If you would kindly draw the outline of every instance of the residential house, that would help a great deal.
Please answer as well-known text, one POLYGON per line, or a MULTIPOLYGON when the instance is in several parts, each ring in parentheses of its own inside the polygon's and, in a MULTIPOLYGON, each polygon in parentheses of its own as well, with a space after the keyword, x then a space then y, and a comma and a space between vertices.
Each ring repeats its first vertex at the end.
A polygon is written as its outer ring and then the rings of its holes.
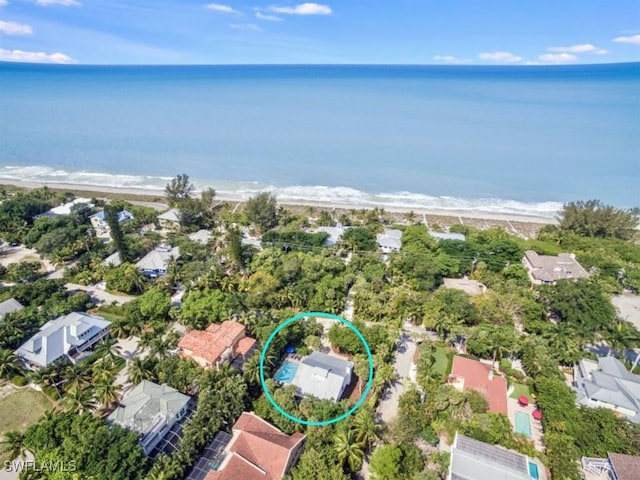
POLYGON ((24 306, 14 298, 10 298, 0 303, 0 321, 8 314, 17 312, 23 310, 24 306))
POLYGON ((48 211, 36 216, 35 218, 43 218, 41 217, 53 218, 61 216, 67 216, 72 214, 75 207, 80 208, 77 206, 85 206, 88 208, 93 208, 94 205, 91 199, 85 198, 76 198, 71 201, 53 208, 48 211))
POLYGON ((326 246, 332 247, 336 245, 342 238, 346 230, 341 224, 337 224, 335 227, 331 226, 321 226, 317 228, 316 233, 325 233, 329 235, 329 236, 325 242, 326 246))
POLYGON ((29 368, 34 369, 47 366, 58 360, 69 359, 72 363, 108 335, 110 322, 101 317, 79 312, 74 312, 59 317, 44 324, 37 333, 14 352, 22 359, 29 368))
POLYGON ((107 423, 116 424, 124 428, 134 430, 140 434, 140 443, 145 455, 149 455, 174 425, 185 419, 192 410, 194 402, 190 397, 164 384, 160 385, 148 380, 144 380, 125 394, 117 408, 107 417, 107 423))
POLYGON ((179 208, 174 208, 167 211, 156 217, 161 227, 166 229, 173 230, 179 230, 181 221, 179 208))
POLYGON ((466 239, 465 235, 460 233, 439 232, 430 230, 428 234, 438 241, 445 240, 452 240, 465 241, 466 239))
POLYGON ((465 391, 474 390, 480 392, 487 398, 489 405, 489 411, 492 413, 499 413, 508 414, 507 405, 507 383, 505 378, 495 374, 492 365, 487 364, 471 359, 454 355, 451 373, 447 381, 460 391, 465 391))
POLYGON ((540 255, 531 250, 524 252, 523 263, 528 272, 531 279, 534 284, 554 284, 556 281, 564 279, 574 279, 587 278, 589 274, 576 260, 574 254, 562 253, 557 256, 540 255))
POLYGON ((593 478, 611 480, 638 480, 640 469, 640 456, 616 453, 608 453, 607 458, 594 458, 582 457, 581 463, 585 478, 593 478))
POLYGON ((192 330, 182 337, 178 345, 180 354, 184 358, 190 358, 204 368, 215 368, 223 364, 233 363, 239 367, 252 355, 256 348, 257 344, 255 339, 246 336, 244 326, 236 321, 227 320, 219 324, 211 324, 205 331, 192 330))
POLYGON ((574 367, 574 379, 573 386, 576 393, 576 404, 594 408, 607 408, 611 409, 635 423, 640 423, 640 375, 630 373, 620 361, 613 356, 599 358, 597 362, 588 359, 584 359, 574 367))
POLYGON ((121 265, 122 263, 120 252, 116 251, 116 252, 108 256, 103 262, 103 266, 108 267, 117 267, 121 265))
POLYGON ((297 462, 304 445, 305 435, 297 432, 291 435, 286 434, 253 413, 243 412, 232 428, 232 436, 220 431, 210 446, 205 451, 205 455, 196 463, 186 480, 281 480, 297 462))
POLYGON ((471 279, 465 277, 461 279, 459 278, 443 278, 443 283, 446 288, 454 289, 463 291, 471 296, 478 296, 483 294, 487 289, 487 287, 481 283, 471 279))
POLYGON ((403 233, 401 230, 393 229, 385 229, 383 233, 378 234, 376 238, 378 246, 382 251, 384 253, 399 252, 402 246, 401 238, 403 233))
MULTIPOLYGON (((110 227, 107 221, 106 216, 104 211, 101 211, 89 217, 97 237, 110 237, 110 227)), ((126 210, 122 210, 117 213, 118 219, 118 223, 122 224, 128 222, 134 218, 132 214, 126 210)))
POLYGON ((179 247, 171 247, 170 245, 162 243, 136 263, 138 269, 142 270, 145 275, 150 278, 154 278, 165 275, 168 267, 172 259, 180 259, 180 251, 179 247))
POLYGON ((447 480, 536 480, 544 478, 544 470, 538 462, 525 455, 495 445, 491 445, 456 433, 451 450, 449 469, 447 480))
POLYGON ((302 396, 312 396, 322 400, 323 399, 331 400, 335 402, 340 400, 347 386, 351 383, 354 363, 337 357, 318 352, 312 352, 309 356, 305 357, 299 364, 294 377, 291 382, 297 389, 297 393, 302 396))
POLYGON ((211 240, 212 236, 211 232, 208 230, 202 229, 188 235, 188 238, 193 241, 205 245, 211 240))

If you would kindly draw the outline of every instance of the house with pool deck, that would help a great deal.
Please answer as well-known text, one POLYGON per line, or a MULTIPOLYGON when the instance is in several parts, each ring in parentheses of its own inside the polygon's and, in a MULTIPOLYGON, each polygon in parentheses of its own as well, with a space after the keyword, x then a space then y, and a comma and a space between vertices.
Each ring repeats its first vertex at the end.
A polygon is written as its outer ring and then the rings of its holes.
POLYGON ((348 361, 338 357, 318 352, 314 352, 298 362, 287 359, 275 375, 275 380, 284 384, 290 384, 296 386, 298 396, 312 396, 322 400, 324 399, 336 402, 340 400, 347 387, 352 381, 353 362, 348 361))

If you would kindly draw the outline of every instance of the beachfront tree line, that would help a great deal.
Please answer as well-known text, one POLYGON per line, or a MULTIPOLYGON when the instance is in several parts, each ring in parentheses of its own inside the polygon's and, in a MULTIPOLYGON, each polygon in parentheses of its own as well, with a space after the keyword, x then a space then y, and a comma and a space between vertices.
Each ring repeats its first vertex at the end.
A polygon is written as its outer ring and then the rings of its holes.
MULTIPOLYGON (((129 380, 153 379, 200 398, 202 410, 176 455, 159 459, 149 478, 182 478, 217 429, 229 429, 241 409, 252 409, 287 432, 299 430, 308 434, 307 447, 292 475, 293 480, 350 478, 368 455, 370 470, 379 478, 433 479, 443 476, 448 458, 430 449, 427 454, 414 448, 416 438, 433 445, 440 434, 450 437, 457 430, 478 439, 534 454, 530 443, 513 433, 505 417, 487 413, 486 400, 475 394, 460 395, 444 384, 451 355, 450 343, 465 339, 470 356, 495 360, 511 382, 525 385, 538 395, 545 417, 547 456, 543 459, 557 478, 573 478, 577 470, 575 460, 581 454, 596 454, 603 444, 612 451, 631 452, 640 448, 637 429, 598 410, 596 414, 574 407, 572 391, 560 388, 559 366, 570 366, 584 356, 584 346, 600 339, 608 340, 620 358, 624 348, 638 344, 637 331, 616 317, 609 296, 625 287, 638 290, 639 246, 614 237, 587 236, 564 227, 543 229, 536 240, 523 240, 498 229, 483 230, 459 226, 468 241, 434 241, 422 225, 403 226, 403 250, 383 261, 376 249, 374 236, 393 221, 382 211, 353 211, 336 216, 330 212, 291 213, 279 207, 269 194, 241 209, 223 204, 211 210, 212 220, 227 233, 216 234, 208 246, 194 243, 182 231, 170 234, 168 240, 183 250, 183 259, 176 263, 170 279, 136 280, 134 268, 107 269, 100 264, 109 251, 98 244, 79 250, 76 260, 85 273, 69 267, 64 280, 111 278, 117 270, 123 287, 140 297, 122 307, 100 307, 112 322, 113 336, 138 335, 149 356, 128 361, 129 380), (356 319, 374 323, 359 324, 373 351, 376 365, 373 394, 358 413, 336 426, 304 429, 275 412, 260 391, 256 359, 249 362, 242 377, 228 370, 212 379, 193 363, 168 355, 179 340, 170 327, 175 320, 190 328, 203 328, 231 317, 243 322, 249 334, 264 343, 277 323, 302 310, 323 310, 340 314, 350 295, 356 319), (384 428, 375 421, 375 407, 385 386, 393 379, 392 360, 399 327, 407 318, 439 333, 441 341, 422 345, 417 376, 427 395, 412 390, 401 398, 398 419, 384 428), (520 262, 524 250, 531 248, 541 253, 575 252, 583 265, 595 273, 590 279, 532 288, 520 262), (355 226, 336 247, 327 248, 318 236, 301 232, 302 227, 339 222, 355 226), (441 288, 442 277, 466 274, 486 284, 490 290, 479 298, 441 288), (242 243, 237 224, 264 233, 262 253, 242 243), (187 289, 180 309, 170 306, 170 294, 177 280, 187 289), (511 368, 509 358, 520 358, 528 377, 511 368), (552 402, 563 402, 562 416, 553 414, 552 402)), ((0 375, 19 381, 35 381, 67 411, 81 412, 102 408, 112 400, 112 375, 120 366, 108 360, 71 367, 60 365, 32 376, 14 367, 11 351, 47 320, 68 309, 83 310, 91 307, 85 294, 68 294, 60 281, 44 279, 38 269, 30 268, 23 282, 0 289, 0 301, 14 296, 28 308, 4 319, 0 339, 9 339, 0 355, 0 375)), ((302 418, 322 419, 346 410, 345 403, 296 402, 290 390, 273 388, 279 402, 302 418)), ((289 343, 303 351, 319 343, 319 332, 311 325, 302 325, 275 344, 267 366, 273 372, 289 343)), ((337 326, 328 333, 333 347, 354 356, 356 374, 365 371, 361 345, 349 330, 337 326)), ((143 237, 128 225, 123 228, 124 240, 134 256, 149 250, 161 239, 151 232, 143 237)), ((31 231, 36 241, 58 229, 76 229, 86 221, 79 217, 68 224, 32 223, 24 235, 31 231)), ((193 189, 176 192, 176 205, 193 198, 193 189)), ((151 467, 140 461, 140 470, 129 470, 130 479, 151 467)), ((42 448, 35 453, 39 461, 53 454, 42 448)), ((10 267, 3 275, 20 278, 17 267, 10 267)), ((113 347, 104 345, 99 358, 108 358, 113 347)), ((104 478, 98 465, 90 465, 95 478, 104 478)), ((67 451, 56 451, 57 458, 77 458, 67 451)), ((63 430, 65 438, 74 439, 72 431, 63 430)), ((153 213, 139 212, 152 220, 153 213)))

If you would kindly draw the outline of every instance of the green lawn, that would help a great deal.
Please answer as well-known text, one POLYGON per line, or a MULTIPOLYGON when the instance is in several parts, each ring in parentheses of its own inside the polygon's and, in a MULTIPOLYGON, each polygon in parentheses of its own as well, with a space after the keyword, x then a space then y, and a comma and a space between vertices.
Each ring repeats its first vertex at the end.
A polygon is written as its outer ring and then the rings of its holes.
POLYGON ((111 322, 117 321, 122 319, 125 317, 124 316, 107 312, 101 311, 103 310, 98 309, 98 311, 96 314, 111 322))
POLYGON ((444 378, 446 374, 447 366, 447 361, 446 352, 445 348, 441 347, 436 347, 433 353, 434 359, 435 357, 435 362, 433 366, 433 371, 439 374, 444 378))
POLYGON ((526 396, 531 399, 531 394, 528 386, 524 384, 514 384, 514 389, 510 396, 510 398, 516 399, 522 395, 526 396))
POLYGON ((35 391, 30 388, 26 388, 10 394, 0 400, 0 432, 16 430, 24 431, 30 425, 34 423, 48 410, 52 408, 51 402, 40 392, 35 391))

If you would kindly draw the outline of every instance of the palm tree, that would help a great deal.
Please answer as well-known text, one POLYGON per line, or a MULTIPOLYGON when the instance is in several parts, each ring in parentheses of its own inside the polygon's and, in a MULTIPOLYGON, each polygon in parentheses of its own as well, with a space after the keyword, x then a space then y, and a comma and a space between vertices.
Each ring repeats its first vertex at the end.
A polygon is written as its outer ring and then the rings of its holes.
POLYGON ((113 337, 121 339, 126 338, 130 336, 129 321, 125 318, 117 318, 111 323, 110 328, 110 333, 113 337))
POLYGON ((99 342, 95 348, 95 352, 100 354, 100 356, 105 358, 107 357, 113 360, 122 353, 122 347, 118 343, 117 339, 110 337, 108 337, 99 342))
POLYGON ((113 383, 114 377, 102 380, 95 385, 95 395, 97 400, 106 408, 110 408, 113 404, 117 402, 119 398, 119 387, 113 383))
MULTIPOLYGON (((245 379, 248 383, 256 385, 260 384, 260 356, 255 353, 243 366, 243 375, 245 379)), ((266 367, 265 368, 265 377, 267 376, 266 367)))
POLYGON ((96 407, 96 403, 93 397, 93 392, 91 387, 86 387, 84 388, 74 388, 70 390, 63 400, 63 403, 67 410, 79 414, 91 411, 96 407))
POLYGON ((628 322, 623 321, 620 321, 607 333, 606 338, 607 342, 610 344, 611 348, 616 355, 623 357, 625 350, 639 344, 640 342, 640 332, 637 331, 633 325, 628 322))
POLYGON ((64 369, 62 373, 63 379, 63 383, 65 383, 65 388, 68 392, 68 390, 77 389, 90 384, 91 377, 89 371, 83 367, 76 365, 71 365, 64 369))
POLYGON ((342 466, 347 464, 352 472, 358 470, 361 466, 364 455, 364 451, 361 443, 357 442, 353 430, 342 430, 333 436, 334 449, 342 466))
POLYGON ((136 357, 131 359, 128 363, 127 368, 127 377, 129 381, 135 384, 138 384, 144 380, 152 378, 153 374, 144 360, 138 357, 136 357))
POLYGON ((150 347, 150 353, 155 357, 161 359, 165 358, 168 354, 169 349, 169 345, 160 337, 156 337, 151 340, 150 347))
POLYGON ((377 389, 382 390, 392 382, 396 377, 396 373, 394 368, 392 364, 386 363, 381 363, 376 369, 374 377, 374 385, 377 389))
POLYGON ((11 351, 7 349, 0 349, 0 378, 8 378, 20 370, 17 363, 18 357, 11 351))
POLYGON ((58 400, 62 396, 58 387, 64 381, 60 379, 59 373, 54 369, 45 367, 29 373, 28 375, 31 380, 38 385, 42 387, 46 387, 50 386, 55 388, 58 400))
POLYGON ((123 280, 128 286, 128 292, 141 293, 144 289, 146 279, 143 273, 133 264, 129 263, 125 263, 120 267, 122 271, 123 280))
POLYGON ((140 339, 138 343, 138 347, 143 350, 145 350, 150 349, 152 345, 155 338, 155 334, 153 332, 147 331, 143 331, 140 336, 140 339))
POLYGON ((6 455, 10 461, 20 458, 24 458, 26 452, 25 441, 25 436, 22 432, 16 431, 10 431, 3 434, 3 439, 0 443, 1 446, 0 453, 6 455))
POLYGON ((354 431, 356 440, 364 446, 364 448, 369 448, 376 442, 380 440, 380 434, 381 426, 376 423, 375 412, 370 408, 362 408, 356 415, 354 419, 354 431))

